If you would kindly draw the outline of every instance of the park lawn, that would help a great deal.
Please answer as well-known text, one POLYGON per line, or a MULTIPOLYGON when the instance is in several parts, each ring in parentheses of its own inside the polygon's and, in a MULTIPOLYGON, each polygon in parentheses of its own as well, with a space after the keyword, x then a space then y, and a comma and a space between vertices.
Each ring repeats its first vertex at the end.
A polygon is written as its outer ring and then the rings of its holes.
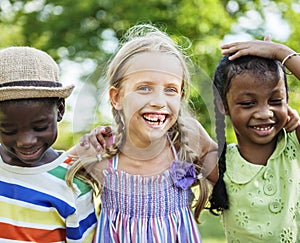
POLYGON ((225 235, 224 234, 223 227, 220 221, 220 216, 215 216, 211 214, 208 210, 204 210, 201 214, 200 216, 200 220, 201 224, 200 223, 199 228, 201 235, 202 239, 202 243, 226 243, 225 235))
MULTIPOLYGON (((207 210, 203 210, 200 216, 200 220, 201 224, 199 226, 200 234, 201 232, 202 243, 226 243, 226 240, 225 236, 221 222, 220 216, 215 216, 212 214, 207 210)), ((196 199, 198 196, 199 190, 198 186, 192 188, 196 199)))

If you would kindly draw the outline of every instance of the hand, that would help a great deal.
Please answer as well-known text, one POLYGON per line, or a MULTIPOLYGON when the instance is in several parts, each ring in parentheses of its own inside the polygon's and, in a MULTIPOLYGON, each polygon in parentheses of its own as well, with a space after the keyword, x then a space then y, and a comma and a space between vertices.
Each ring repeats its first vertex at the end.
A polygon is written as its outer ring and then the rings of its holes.
POLYGON ((112 135, 112 131, 111 127, 107 126, 97 126, 97 127, 90 132, 90 133, 83 135, 80 139, 80 140, 79 144, 83 147, 88 150, 90 147, 91 144, 98 152, 107 147, 107 141, 112 135))
POLYGON ((258 56, 271 59, 277 59, 276 57, 277 51, 280 46, 281 45, 270 41, 269 37, 266 37, 264 41, 257 40, 242 42, 238 42, 227 44, 221 46, 223 55, 235 53, 233 55, 229 57, 229 60, 233 60, 237 58, 242 56, 249 55, 258 56))
POLYGON ((288 107, 288 117, 287 124, 286 122, 285 128, 287 132, 291 132, 295 130, 300 124, 300 121, 298 112, 294 109, 293 109, 290 107, 288 107))

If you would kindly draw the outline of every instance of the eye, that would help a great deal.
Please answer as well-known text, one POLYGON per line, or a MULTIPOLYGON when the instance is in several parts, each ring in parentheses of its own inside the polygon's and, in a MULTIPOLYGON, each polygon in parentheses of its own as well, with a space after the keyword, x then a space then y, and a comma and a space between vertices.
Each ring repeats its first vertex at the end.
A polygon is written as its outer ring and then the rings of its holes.
POLYGON ((244 102, 239 102, 239 105, 243 106, 241 107, 249 108, 253 107, 255 104, 255 102, 253 101, 242 101, 244 102))
POLYGON ((14 135, 18 132, 15 130, 7 130, 1 129, 1 133, 8 136, 14 135))
POLYGON ((34 130, 38 132, 47 130, 49 127, 49 125, 45 125, 47 126, 35 127, 34 130))
POLYGON ((147 85, 142 85, 144 86, 139 86, 138 89, 139 91, 143 91, 147 92, 151 91, 151 87, 147 85))
POLYGON ((176 88, 168 87, 170 88, 166 88, 166 92, 171 93, 177 93, 177 89, 176 88))
POLYGON ((281 105, 284 99, 282 98, 273 98, 275 99, 271 99, 269 102, 269 104, 274 105, 281 105))
POLYGON ((177 88, 173 87, 167 87, 165 90, 165 92, 172 94, 174 93, 177 94, 178 92, 177 88))

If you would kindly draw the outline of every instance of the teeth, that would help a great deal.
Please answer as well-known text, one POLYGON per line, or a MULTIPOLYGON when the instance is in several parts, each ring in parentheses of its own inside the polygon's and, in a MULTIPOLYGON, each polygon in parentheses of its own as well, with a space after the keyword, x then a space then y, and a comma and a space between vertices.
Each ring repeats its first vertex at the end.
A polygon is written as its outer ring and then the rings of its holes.
POLYGON ((30 151, 26 152, 24 151, 20 151, 20 153, 26 155, 30 155, 34 154, 39 150, 34 150, 36 151, 30 151))
POLYGON ((148 124, 153 125, 162 125, 164 123, 162 122, 152 122, 148 121, 147 120, 148 124))
POLYGON ((30 155, 36 153, 34 152, 21 152, 21 154, 30 155))
POLYGON ((34 152, 22 152, 23 154, 28 155, 34 154, 34 152))
POLYGON ((150 114, 147 114, 143 115, 144 118, 149 124, 154 125, 162 125, 164 122, 166 118, 166 115, 150 114))
POLYGON ((271 127, 272 126, 264 127, 260 127, 254 126, 253 128, 260 131, 266 131, 270 129, 271 127))

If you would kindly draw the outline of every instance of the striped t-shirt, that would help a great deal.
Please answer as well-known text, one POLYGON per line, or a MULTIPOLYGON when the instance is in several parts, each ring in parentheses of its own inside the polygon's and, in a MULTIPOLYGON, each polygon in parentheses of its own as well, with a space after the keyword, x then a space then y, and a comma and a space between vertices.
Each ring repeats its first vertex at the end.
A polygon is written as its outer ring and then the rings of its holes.
POLYGON ((43 243, 52 242, 85 242, 90 243, 92 240, 97 221, 92 198, 92 192, 89 186, 78 180, 74 180, 76 191, 75 193, 66 185, 65 176, 68 167, 67 160, 67 156, 64 152, 57 159, 50 163, 36 167, 22 167, 7 165, 0 156, 0 243, 13 242, 39 242, 43 243))

